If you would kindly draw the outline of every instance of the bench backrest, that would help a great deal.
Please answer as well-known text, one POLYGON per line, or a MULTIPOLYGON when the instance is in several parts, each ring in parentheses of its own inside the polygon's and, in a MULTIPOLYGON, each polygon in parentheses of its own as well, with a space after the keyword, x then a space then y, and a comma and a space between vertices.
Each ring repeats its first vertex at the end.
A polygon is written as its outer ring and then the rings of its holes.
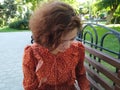
POLYGON ((88 73, 88 78, 91 84, 91 87, 94 88, 96 89, 94 90, 120 90, 120 60, 113 58, 109 56, 104 53, 102 53, 102 52, 87 46, 85 46, 86 51, 90 54, 86 55, 85 54, 85 59, 87 64, 85 64, 86 69, 88 73), (106 62, 107 64, 107 65, 106 67, 105 65, 106 62), (109 67, 107 67, 108 66, 109 64, 109 67))
MULTIPOLYGON (((91 86, 91 90, 120 90, 120 33, 112 30, 109 30, 110 29, 100 25, 97 25, 103 28, 108 29, 108 31, 104 32, 105 31, 97 31, 97 29, 95 29, 99 27, 93 26, 98 24, 90 24, 90 23, 85 25, 82 31, 77 39, 78 40, 84 43, 85 48, 86 52, 85 59, 85 65, 88 76, 88 78, 90 82, 91 86), (111 42, 113 43, 111 47, 116 49, 111 50, 113 49, 110 48, 105 48, 105 46, 106 42, 111 42), (115 40, 115 41, 110 40, 113 39, 113 36, 118 39, 115 40), (106 38, 110 38, 111 39, 109 39, 105 41, 106 38), (101 32, 103 32, 103 35, 98 35, 101 34, 101 32), (114 35, 112 36, 112 38, 107 36, 110 35, 108 36, 114 35), (115 46, 114 44, 115 42, 115 46), (90 28, 87 28, 88 27, 90 28)), ((108 45, 109 46, 110 46, 109 43, 107 43, 108 45)))

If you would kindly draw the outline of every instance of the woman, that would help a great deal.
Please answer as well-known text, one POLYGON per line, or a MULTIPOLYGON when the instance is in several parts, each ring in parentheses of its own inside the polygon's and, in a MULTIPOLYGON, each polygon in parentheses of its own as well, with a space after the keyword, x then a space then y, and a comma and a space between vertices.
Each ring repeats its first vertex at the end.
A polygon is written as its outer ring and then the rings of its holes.
POLYGON ((80 88, 80 90, 89 90, 89 83, 86 77, 86 74, 84 66, 84 49, 83 45, 79 42, 75 41, 73 41, 75 38, 79 29, 81 26, 80 20, 75 13, 71 6, 61 2, 53 2, 43 5, 44 6, 38 8, 33 14, 30 20, 29 25, 33 35, 34 41, 33 45, 29 45, 25 48, 23 60, 23 71, 24 77, 23 82, 24 90, 76 90, 75 84, 75 80, 77 80, 80 88))

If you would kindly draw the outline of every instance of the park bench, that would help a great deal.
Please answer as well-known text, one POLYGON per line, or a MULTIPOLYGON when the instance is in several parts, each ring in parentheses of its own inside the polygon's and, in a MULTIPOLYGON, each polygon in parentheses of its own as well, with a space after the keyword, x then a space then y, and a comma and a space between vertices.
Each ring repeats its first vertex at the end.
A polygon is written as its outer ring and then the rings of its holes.
POLYGON ((88 79, 90 82, 91 90, 120 90, 120 32, 118 32, 112 29, 106 27, 102 25, 88 23, 84 25, 82 32, 78 35, 77 40, 81 41, 84 44, 86 53, 85 56, 85 65, 87 73, 88 79), (100 29, 98 32, 98 27, 101 28, 101 32, 100 29), (103 34, 100 33, 102 32, 103 34), (102 31, 103 30, 105 31, 102 31), (112 47, 109 47, 110 46, 112 47))

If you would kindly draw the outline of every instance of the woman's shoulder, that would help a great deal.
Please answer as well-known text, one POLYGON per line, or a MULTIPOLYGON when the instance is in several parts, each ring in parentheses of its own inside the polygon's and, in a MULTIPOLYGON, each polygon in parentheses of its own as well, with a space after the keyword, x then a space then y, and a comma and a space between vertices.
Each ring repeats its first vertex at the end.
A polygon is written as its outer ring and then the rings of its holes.
POLYGON ((39 60, 43 57, 49 56, 48 55, 48 49, 44 47, 39 44, 34 43, 25 47, 25 52, 29 52, 30 54, 30 51, 33 56, 34 57, 38 60, 39 60))
POLYGON ((34 57, 36 53, 35 50, 35 46, 32 44, 28 45, 26 45, 24 49, 24 56, 27 58, 33 58, 34 57))
POLYGON ((26 51, 31 51, 32 49, 32 51, 41 49, 44 48, 40 45, 35 43, 28 45, 23 49, 26 51))
POLYGON ((31 45, 27 45, 24 49, 23 60, 23 64, 25 65, 27 65, 34 60, 32 60, 33 58, 32 54, 33 56, 32 51, 31 45))
POLYGON ((73 41, 72 46, 76 48, 84 48, 84 44, 83 46, 82 42, 78 41, 73 41))
POLYGON ((31 45, 27 45, 26 47, 25 45, 24 52, 28 53, 28 52, 32 51, 31 45))
POLYGON ((80 54, 78 55, 82 55, 85 56, 83 55, 85 52, 85 48, 83 44, 81 44, 83 43, 79 41, 75 41, 72 43, 72 47, 73 51, 76 51, 80 54))

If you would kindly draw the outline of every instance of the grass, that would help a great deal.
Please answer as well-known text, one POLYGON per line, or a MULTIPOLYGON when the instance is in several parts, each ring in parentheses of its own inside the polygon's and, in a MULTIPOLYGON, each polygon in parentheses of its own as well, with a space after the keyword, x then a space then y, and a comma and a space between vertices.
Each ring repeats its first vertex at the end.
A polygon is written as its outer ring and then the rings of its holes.
POLYGON ((0 32, 19 32, 30 31, 28 30, 22 30, 14 29, 7 27, 0 27, 0 32))

